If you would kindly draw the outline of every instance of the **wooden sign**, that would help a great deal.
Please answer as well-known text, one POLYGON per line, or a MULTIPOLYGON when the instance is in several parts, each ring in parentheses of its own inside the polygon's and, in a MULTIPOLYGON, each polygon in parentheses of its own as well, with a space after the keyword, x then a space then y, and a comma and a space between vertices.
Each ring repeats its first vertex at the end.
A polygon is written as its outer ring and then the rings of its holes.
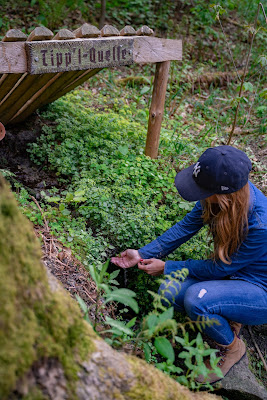
POLYGON ((28 72, 31 74, 38 74, 91 69, 133 64, 133 38, 104 39, 90 39, 58 41, 47 41, 25 42, 28 66, 28 72))

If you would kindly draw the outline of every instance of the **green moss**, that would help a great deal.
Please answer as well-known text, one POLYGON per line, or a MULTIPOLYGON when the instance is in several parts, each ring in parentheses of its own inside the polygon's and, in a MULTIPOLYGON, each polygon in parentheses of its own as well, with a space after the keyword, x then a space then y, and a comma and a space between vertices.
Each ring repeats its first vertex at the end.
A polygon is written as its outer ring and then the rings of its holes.
POLYGON ((213 400, 221 398, 207 393, 193 393, 187 388, 175 382, 171 378, 142 360, 128 356, 127 358, 132 367, 132 371, 136 377, 137 382, 126 395, 126 399, 137 400, 178 400, 213 400))
POLYGON ((70 386, 70 390, 74 391, 77 374, 79 360, 83 359, 94 350, 91 339, 95 335, 89 325, 82 320, 78 306, 63 290, 51 291, 49 287, 46 270, 40 261, 41 257, 40 247, 29 222, 18 210, 13 195, 0 177, 0 302, 1 306, 0 319, 0 379, 1 383, 0 392, 0 398, 4 399, 14 390, 16 382, 30 369, 34 362, 43 357, 52 357, 58 359, 62 365, 70 386))
POLYGON ((28 394, 21 399, 23 400, 49 400, 48 397, 43 394, 39 389, 35 387, 36 388, 32 388, 28 394))
POLYGON ((142 399, 143 400, 164 400, 166 399, 185 400, 189 398, 183 394, 183 387, 181 391, 181 397, 178 391, 178 386, 174 385, 174 382, 169 377, 165 376, 159 371, 149 366, 141 360, 137 360, 132 357, 128 358, 130 364, 132 365, 132 369, 137 379, 138 383, 131 388, 130 392, 127 393, 127 398, 134 400, 142 399))

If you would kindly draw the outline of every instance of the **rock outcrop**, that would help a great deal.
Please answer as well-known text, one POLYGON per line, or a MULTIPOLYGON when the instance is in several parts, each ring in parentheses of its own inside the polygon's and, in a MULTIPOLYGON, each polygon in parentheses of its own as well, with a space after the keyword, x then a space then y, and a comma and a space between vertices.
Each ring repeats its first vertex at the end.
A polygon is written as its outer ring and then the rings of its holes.
POLYGON ((250 370, 247 356, 244 356, 240 361, 240 362, 233 366, 229 372, 223 380, 217 384, 217 388, 221 388, 217 393, 224 395, 228 398, 232 400, 267 400, 267 390, 263 386, 259 384, 254 375, 250 370))

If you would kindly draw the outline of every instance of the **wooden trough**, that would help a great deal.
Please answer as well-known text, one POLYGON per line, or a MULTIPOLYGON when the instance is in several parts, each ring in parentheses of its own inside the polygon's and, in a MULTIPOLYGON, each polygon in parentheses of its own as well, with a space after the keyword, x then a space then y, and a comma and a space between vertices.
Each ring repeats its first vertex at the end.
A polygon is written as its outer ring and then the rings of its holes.
POLYGON ((60 30, 55 36, 49 29, 42 27, 35 28, 29 36, 16 29, 8 31, 0 44, 0 120, 4 125, 22 122, 37 109, 57 99, 89 79, 103 69, 136 63, 141 64, 156 63, 155 79, 149 116, 147 141, 145 153, 153 158, 157 157, 161 124, 163 116, 168 73, 171 60, 182 60, 182 44, 180 40, 163 39, 152 36, 153 31, 145 25, 136 32, 131 26, 127 26, 120 31, 110 25, 106 25, 100 30, 89 24, 84 24, 73 32, 66 29, 60 30))

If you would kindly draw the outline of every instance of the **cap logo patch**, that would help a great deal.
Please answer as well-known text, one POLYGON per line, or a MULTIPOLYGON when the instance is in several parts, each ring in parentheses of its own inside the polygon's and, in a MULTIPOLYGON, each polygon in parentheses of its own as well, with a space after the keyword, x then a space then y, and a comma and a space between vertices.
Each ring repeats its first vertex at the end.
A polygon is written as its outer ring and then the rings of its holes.
POLYGON ((221 189, 222 191, 229 190, 229 187, 223 186, 221 186, 221 189))
POLYGON ((200 162, 197 162, 194 167, 193 172, 193 174, 196 178, 197 177, 201 169, 200 162))

